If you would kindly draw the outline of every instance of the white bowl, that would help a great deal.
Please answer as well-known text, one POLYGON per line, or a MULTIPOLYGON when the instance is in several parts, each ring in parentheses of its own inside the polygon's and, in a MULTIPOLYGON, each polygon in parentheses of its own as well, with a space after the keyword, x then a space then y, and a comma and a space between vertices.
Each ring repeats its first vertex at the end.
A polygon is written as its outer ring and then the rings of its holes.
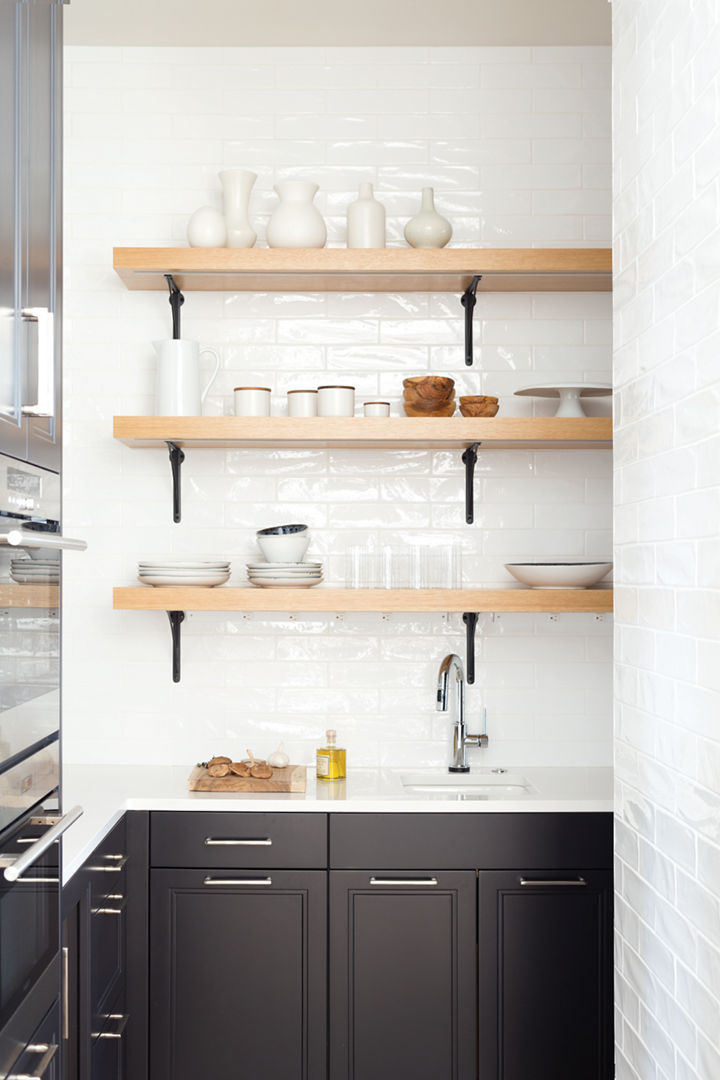
POLYGON ((534 588, 577 589, 586 588, 596 584, 609 573, 613 566, 612 562, 543 562, 531 563, 505 563, 505 567, 520 583, 534 588))
POLYGON ((307 531, 300 533, 257 536, 257 544, 268 562, 302 562, 309 544, 309 535, 307 531))

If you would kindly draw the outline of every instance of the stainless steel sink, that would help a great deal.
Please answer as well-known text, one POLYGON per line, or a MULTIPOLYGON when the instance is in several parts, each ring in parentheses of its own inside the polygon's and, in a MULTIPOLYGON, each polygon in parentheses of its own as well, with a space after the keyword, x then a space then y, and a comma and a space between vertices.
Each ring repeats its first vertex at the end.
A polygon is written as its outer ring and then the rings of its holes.
POLYGON ((484 772, 457 774, 439 771, 411 773, 401 775, 401 782, 407 793, 438 797, 511 799, 525 797, 536 792, 525 776, 515 773, 506 772, 502 773, 484 772))

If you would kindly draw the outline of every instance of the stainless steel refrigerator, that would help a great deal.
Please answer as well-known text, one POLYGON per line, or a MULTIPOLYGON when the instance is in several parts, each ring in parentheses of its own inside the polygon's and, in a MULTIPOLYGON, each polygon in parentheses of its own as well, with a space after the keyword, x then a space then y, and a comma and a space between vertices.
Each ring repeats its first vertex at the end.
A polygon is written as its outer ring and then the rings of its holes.
POLYGON ((60 800, 60 643, 63 548, 84 545, 63 536, 61 504, 62 94, 62 2, 58 0, 0 0, 0 1080, 19 1075, 58 1080, 61 1060, 60 837, 78 813, 62 815, 60 800))

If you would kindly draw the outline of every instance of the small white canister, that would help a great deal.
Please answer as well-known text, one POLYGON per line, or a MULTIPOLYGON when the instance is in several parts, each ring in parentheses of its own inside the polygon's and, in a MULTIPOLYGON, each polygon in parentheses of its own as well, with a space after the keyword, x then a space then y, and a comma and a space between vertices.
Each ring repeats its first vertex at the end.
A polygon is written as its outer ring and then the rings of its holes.
POLYGON ((234 410, 236 416, 249 417, 265 417, 270 416, 271 389, 263 387, 236 387, 234 391, 234 410))
POLYGON ((318 390, 292 390, 287 392, 287 406, 288 416, 293 417, 316 417, 318 414, 318 390))
POLYGON ((377 401, 364 402, 364 417, 388 417, 390 414, 390 406, 389 402, 377 401))
POLYGON ((355 388, 351 386, 343 386, 332 385, 318 387, 318 415, 322 417, 354 417, 354 402, 355 388))

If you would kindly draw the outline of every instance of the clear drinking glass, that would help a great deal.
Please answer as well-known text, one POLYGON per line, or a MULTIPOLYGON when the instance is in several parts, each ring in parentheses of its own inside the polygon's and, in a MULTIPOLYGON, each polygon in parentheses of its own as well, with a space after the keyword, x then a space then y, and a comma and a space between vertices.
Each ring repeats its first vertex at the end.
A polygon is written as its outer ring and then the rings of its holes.
POLYGON ((346 587, 355 589, 362 588, 373 588, 377 581, 375 552, 367 546, 354 545, 348 548, 346 555, 346 587))
POLYGON ((462 587, 461 546, 456 542, 433 546, 428 551, 428 559, 429 563, 428 578, 430 587, 444 589, 457 589, 462 587))

